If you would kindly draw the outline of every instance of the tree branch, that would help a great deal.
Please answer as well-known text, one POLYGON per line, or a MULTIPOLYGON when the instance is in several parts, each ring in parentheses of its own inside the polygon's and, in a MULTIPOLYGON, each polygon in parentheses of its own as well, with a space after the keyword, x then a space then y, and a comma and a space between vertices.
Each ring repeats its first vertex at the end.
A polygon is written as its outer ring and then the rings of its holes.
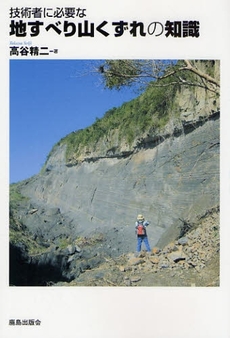
MULTIPOLYGON (((167 78, 174 75, 180 71, 190 71, 197 75, 202 79, 204 79, 213 84, 219 87, 220 87, 220 82, 215 79, 207 74, 199 70, 192 66, 192 65, 189 60, 184 60, 184 61, 186 65, 172 71, 158 78, 161 79, 159 80, 167 78)), ((208 88, 210 87, 205 86, 207 87, 206 89, 212 90, 208 88)), ((213 89, 212 91, 214 91, 213 89)))
POLYGON ((205 73, 204 73, 201 71, 192 66, 192 65, 189 60, 184 60, 187 66, 186 68, 185 66, 185 70, 188 70, 194 73, 202 78, 206 79, 207 81, 216 85, 216 86, 220 87, 220 85, 219 81, 218 81, 212 77, 205 73))

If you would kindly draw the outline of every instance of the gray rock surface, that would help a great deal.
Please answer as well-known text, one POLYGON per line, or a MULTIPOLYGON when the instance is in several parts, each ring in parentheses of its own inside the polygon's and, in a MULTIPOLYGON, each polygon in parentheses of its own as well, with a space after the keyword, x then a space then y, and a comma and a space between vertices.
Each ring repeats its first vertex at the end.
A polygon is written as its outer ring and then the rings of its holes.
POLYGON ((45 234, 49 229, 49 217, 56 217, 56 222, 59 226, 52 225, 52 233, 67 232, 71 231, 75 235, 87 235, 92 232, 109 231, 116 227, 120 241, 120 247, 126 252, 135 250, 134 235, 134 223, 137 214, 142 213, 151 223, 148 229, 149 241, 153 247, 168 231, 172 234, 166 237, 162 245, 179 236, 183 225, 182 219, 192 222, 208 210, 219 204, 219 118, 210 119, 190 132, 184 132, 177 136, 172 136, 154 147, 144 148, 139 149, 128 157, 118 158, 104 158, 90 162, 86 161, 70 167, 65 165, 65 146, 57 147, 46 165, 47 170, 42 174, 36 175, 21 187, 22 194, 31 198, 36 204, 36 209, 53 208, 46 215, 46 222, 41 225, 38 217, 39 211, 23 216, 27 227, 43 227, 45 234), (69 221, 67 226, 64 219, 72 220, 71 227, 69 221), (28 221, 33 217, 33 222, 28 221))
MULTIPOLYGON (((129 145, 126 139, 120 139, 118 129, 111 130, 94 145, 90 148, 82 146, 78 154, 66 155, 66 145, 61 141, 53 148, 43 169, 39 174, 18 184, 17 188, 22 195, 28 198, 13 202, 10 208, 11 229, 10 250, 10 282, 14 285, 99 285, 116 286, 155 285, 180 286, 195 283, 202 286, 211 283, 216 286, 219 282, 219 219, 219 121, 219 99, 213 93, 195 88, 185 87, 175 98, 169 122, 159 130, 151 127, 129 145), (136 217, 141 212, 150 223, 147 229, 152 255, 135 255, 136 247, 135 225, 136 217)), ((215 67, 215 73, 220 68, 215 67)))

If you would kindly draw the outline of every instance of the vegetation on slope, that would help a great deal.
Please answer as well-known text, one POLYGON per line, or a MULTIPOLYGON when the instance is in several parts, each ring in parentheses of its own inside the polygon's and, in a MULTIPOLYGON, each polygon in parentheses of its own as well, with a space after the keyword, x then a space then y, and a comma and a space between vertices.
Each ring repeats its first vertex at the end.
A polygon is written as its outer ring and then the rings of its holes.
MULTIPOLYGON (((95 122, 89 127, 71 133, 59 141, 55 146, 62 144, 67 144, 66 158, 67 162, 74 158, 78 158, 81 154, 83 150, 90 152, 95 150, 96 143, 102 139, 106 140, 110 139, 110 136, 113 131, 117 132, 119 141, 123 140, 127 144, 131 145, 135 139, 142 135, 146 131, 151 133, 164 127, 170 119, 173 111, 174 117, 180 114, 176 102, 176 94, 182 90, 184 80, 186 86, 193 90, 200 85, 197 81, 198 76, 192 72, 180 70, 170 76, 154 81, 148 83, 148 87, 142 94, 132 101, 124 103, 121 107, 113 108, 106 112, 103 118, 97 118, 95 122), (183 82, 181 80, 183 76, 183 82)), ((212 66, 204 61, 207 74, 212 75, 214 71, 212 66)), ((52 150, 47 159, 48 160, 52 153, 52 150)), ((180 60, 178 64, 180 67, 180 60)))
POLYGON ((32 254, 37 253, 37 251, 41 252, 41 246, 38 244, 36 242, 31 236, 26 228, 21 222, 19 219, 18 213, 18 209, 22 204, 27 203, 29 199, 25 197, 20 193, 19 189, 20 187, 20 183, 10 184, 10 224, 9 233, 10 243, 13 245, 17 245, 24 246, 29 253, 32 254))
POLYGON ((89 127, 71 133, 59 141, 57 145, 65 143, 67 146, 66 159, 79 156, 83 148, 94 149, 95 144, 102 138, 108 137, 112 130, 118 130, 118 136, 119 140, 124 139, 129 145, 133 142, 135 138, 143 134, 144 131, 148 130, 152 131, 160 127, 162 127, 169 121, 170 112, 173 108, 174 102, 173 98, 174 98, 177 88, 176 86, 160 87, 149 87, 145 92, 135 99, 129 102, 124 103, 121 107, 113 108, 106 112, 103 118, 97 120, 89 127))

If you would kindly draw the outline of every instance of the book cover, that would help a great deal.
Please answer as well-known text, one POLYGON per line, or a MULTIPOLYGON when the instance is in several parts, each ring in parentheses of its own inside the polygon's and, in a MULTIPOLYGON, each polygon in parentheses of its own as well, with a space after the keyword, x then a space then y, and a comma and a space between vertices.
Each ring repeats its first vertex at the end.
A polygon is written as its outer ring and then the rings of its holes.
POLYGON ((229 157, 228 153, 229 99, 229 4, 225 1, 166 1, 162 3, 146 0, 141 2, 126 0, 109 3, 89 0, 66 3, 55 0, 34 2, 10 0, 1 2, 1 91, 2 95, 1 136, 2 163, 1 168, 1 282, 0 333, 3 338, 26 337, 139 337, 229 337, 229 270, 228 253, 229 157))

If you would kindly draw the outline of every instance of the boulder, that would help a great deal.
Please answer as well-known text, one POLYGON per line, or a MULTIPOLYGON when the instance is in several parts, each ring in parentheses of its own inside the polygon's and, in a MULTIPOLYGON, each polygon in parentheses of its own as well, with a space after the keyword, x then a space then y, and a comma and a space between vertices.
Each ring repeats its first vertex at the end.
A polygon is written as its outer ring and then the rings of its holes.
POLYGON ((179 250, 177 251, 175 251, 168 254, 167 257, 168 259, 173 261, 177 263, 178 262, 182 260, 185 260, 186 258, 186 256, 183 251, 179 250))
POLYGON ((188 242, 189 241, 187 237, 183 237, 179 239, 178 242, 180 245, 186 245, 188 242))

